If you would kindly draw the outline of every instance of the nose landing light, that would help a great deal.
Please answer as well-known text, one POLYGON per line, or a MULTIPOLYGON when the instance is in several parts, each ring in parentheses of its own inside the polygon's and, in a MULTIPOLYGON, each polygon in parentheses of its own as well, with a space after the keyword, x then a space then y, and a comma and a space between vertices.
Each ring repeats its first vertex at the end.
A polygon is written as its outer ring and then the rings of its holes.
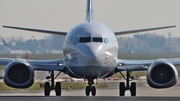
POLYGON ((59 66, 60 66, 64 65, 61 63, 56 64, 59 66))
POLYGON ((119 66, 124 66, 124 64, 122 63, 120 63, 119 66))

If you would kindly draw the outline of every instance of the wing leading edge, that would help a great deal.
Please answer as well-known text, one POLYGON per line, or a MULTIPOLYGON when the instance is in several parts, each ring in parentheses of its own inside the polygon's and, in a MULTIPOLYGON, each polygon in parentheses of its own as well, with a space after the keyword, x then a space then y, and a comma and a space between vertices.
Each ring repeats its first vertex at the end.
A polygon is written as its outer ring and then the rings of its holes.
POLYGON ((118 59, 117 62, 117 70, 116 68, 117 72, 120 71, 144 71, 148 69, 148 67, 156 60, 128 60, 118 59))
POLYGON ((51 60, 29 60, 21 59, 5 58, 0 58, 0 65, 6 65, 6 67, 9 63, 13 62, 18 63, 26 63, 30 64, 33 68, 33 70, 37 70, 50 71, 55 71, 53 70, 58 71, 64 71, 65 67, 65 62, 63 57, 63 59, 51 60))
POLYGON ((149 60, 128 60, 118 59, 117 61, 117 65, 116 72, 123 71, 146 71, 150 65, 157 61, 163 61, 161 62, 165 61, 169 62, 176 66, 179 66, 180 64, 180 58, 171 58, 167 59, 163 59, 149 60))
POLYGON ((177 26, 163 26, 165 27, 160 27, 150 28, 140 29, 132 30, 122 31, 114 32, 116 36, 128 34, 142 32, 149 31, 163 29, 176 27, 177 26))
POLYGON ((38 70, 49 71, 54 71, 52 70, 59 71, 63 71, 65 68, 65 63, 64 59, 58 59, 56 60, 27 60, 27 62, 31 64, 33 66, 34 70, 38 70))
POLYGON ((53 34, 65 36, 67 33, 67 32, 58 31, 46 30, 39 29, 27 28, 20 27, 8 26, 3 26, 4 28, 8 28, 22 30, 29 31, 38 32, 50 34, 53 34))

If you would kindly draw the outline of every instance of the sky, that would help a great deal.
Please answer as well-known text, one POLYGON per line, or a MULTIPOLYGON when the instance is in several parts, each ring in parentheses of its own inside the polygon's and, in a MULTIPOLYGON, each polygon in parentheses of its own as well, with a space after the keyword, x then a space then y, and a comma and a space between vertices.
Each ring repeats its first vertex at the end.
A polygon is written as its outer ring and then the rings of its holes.
MULTIPOLYGON (((37 39, 44 38, 48 34, 44 34, 35 32, 21 31, 12 29, 8 29, 1 27, 1 26, 6 25, 18 26, 25 27, 42 29, 46 29, 64 31, 69 31, 76 25, 81 22, 85 21, 86 11, 86 0, 0 0, 0 31, 0 36, 5 37, 19 37, 21 36, 26 39, 32 38, 33 35, 37 39)), ((150 33, 155 33, 162 35, 167 36, 170 31, 173 38, 174 37, 180 37, 180 0, 93 0, 94 12, 94 20, 101 22, 107 25, 113 31, 129 30, 134 29, 147 28, 163 26, 172 25, 178 26, 175 28, 168 29, 156 31, 151 31, 150 33)), ((124 35, 121 37, 127 37, 135 35, 133 34, 129 35, 124 35)))

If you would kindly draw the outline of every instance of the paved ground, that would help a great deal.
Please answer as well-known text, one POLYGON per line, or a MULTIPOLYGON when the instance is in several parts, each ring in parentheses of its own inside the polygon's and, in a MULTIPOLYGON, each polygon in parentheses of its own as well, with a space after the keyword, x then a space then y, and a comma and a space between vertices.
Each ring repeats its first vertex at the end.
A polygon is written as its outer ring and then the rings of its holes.
POLYGON ((84 96, 84 90, 63 90, 62 92, 62 96, 60 97, 56 97, 54 92, 51 92, 51 96, 49 97, 44 97, 43 95, 43 91, 24 91, 26 90, 12 91, 0 92, 0 100, 5 101, 179 101, 180 99, 180 94, 179 87, 173 87, 168 89, 158 90, 153 89, 148 87, 139 87, 138 89, 137 96, 135 97, 131 97, 129 96, 129 92, 126 92, 127 97, 119 97, 118 94, 118 90, 116 89, 109 89, 111 88, 105 89, 97 89, 97 96, 95 97, 90 96, 88 97, 84 96))
MULTIPOLYGON (((174 86, 170 88, 164 89, 155 89, 148 86, 145 80, 141 81, 137 81, 137 96, 168 96, 170 97, 175 96, 173 97, 178 96, 180 96, 180 82, 179 82, 174 86)), ((98 88, 97 91, 97 96, 119 96, 119 90, 118 86, 119 88, 118 82, 108 82, 109 86, 109 88, 98 88)), ((43 95, 43 90, 36 91, 18 90, 16 91, 2 91, 0 92, 0 96, 43 96, 44 94, 43 95)), ((81 90, 62 90, 62 96, 85 96, 85 90, 83 89, 79 89, 81 90)), ((55 96, 55 92, 53 90, 51 93, 51 96, 55 96)), ((130 95, 129 91, 126 91, 126 96, 130 96, 130 95)))
POLYGON ((1 91, 0 94, 0 100, 5 101, 51 101, 49 100, 56 101, 81 101, 79 100, 86 101, 179 101, 180 97, 180 82, 179 82, 174 86, 170 88, 166 89, 156 89, 150 88, 147 84, 145 80, 141 80, 143 81, 137 81, 137 96, 135 97, 130 97, 130 94, 128 90, 126 93, 126 97, 119 97, 118 82, 108 82, 109 86, 109 88, 97 89, 97 96, 95 97, 85 97, 85 91, 84 89, 76 90, 62 90, 62 96, 60 97, 56 97, 54 91, 51 92, 51 96, 49 97, 44 97, 43 90, 33 91, 22 90, 12 91, 1 91))
POLYGON ((22 97, 0 97, 0 100, 3 101, 179 101, 180 97, 109 97, 111 96, 105 97, 90 97, 76 96, 60 97, 45 97, 37 96, 39 97, 29 96, 24 97, 20 96, 22 97))
MULTIPOLYGON (((147 85, 146 80, 141 80, 143 81, 136 81, 137 83, 137 96, 162 96, 175 97, 180 96, 180 81, 174 86, 170 88, 166 89, 154 89, 148 86, 148 83, 147 85)), ((110 88, 98 89, 97 90, 97 96, 118 96, 119 94, 119 89, 118 91, 119 83, 121 81, 111 82, 113 81, 109 82, 108 81, 109 87, 110 88)), ((44 96, 43 91, 33 91, 19 90, 17 91, 2 91, 0 92, 0 96, 44 96)), ((83 89, 81 90, 62 90, 62 96, 84 96, 85 94, 85 90, 83 89)), ((36 78, 40 79, 44 78, 44 75, 48 75, 48 72, 38 71, 36 73, 36 78)), ((128 90, 126 93, 126 96, 130 96, 130 94, 128 90)), ((52 96, 55 96, 55 94, 53 90, 51 93, 52 96)), ((0 71, 0 75, 4 74, 2 73, 4 72, 0 71)))

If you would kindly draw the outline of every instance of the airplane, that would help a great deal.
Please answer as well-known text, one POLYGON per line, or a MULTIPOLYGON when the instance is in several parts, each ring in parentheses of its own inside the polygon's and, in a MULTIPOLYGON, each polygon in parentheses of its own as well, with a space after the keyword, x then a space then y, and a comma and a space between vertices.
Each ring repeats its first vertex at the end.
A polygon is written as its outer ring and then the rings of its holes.
POLYGON ((11 53, 11 49, 9 48, 10 46, 1 36, 1 40, 3 44, 4 45, 0 45, 0 52, 1 54, 6 53, 6 54, 9 53, 7 54, 11 53))
POLYGON ((20 54, 16 56, 19 57, 21 57, 21 55, 29 53, 31 53, 31 52, 27 50, 21 50, 12 48, 14 47, 16 43, 14 42, 13 41, 12 45, 8 43, 1 37, 0 38, 2 42, 4 44, 0 46, 0 53, 3 54, 20 54))
POLYGON ((175 26, 169 26, 149 28, 140 29, 114 32, 108 27, 102 23, 93 20, 93 7, 92 0, 87 0, 86 20, 73 28, 68 32, 38 29, 21 27, 7 26, 2 27, 9 28, 30 31, 52 34, 55 34, 65 36, 65 39, 63 45, 63 50, 64 58, 60 59, 52 60, 31 60, 8 58, 0 58, 0 65, 6 65, 4 72, 4 77, 3 79, 5 84, 11 87, 20 88, 28 88, 33 84, 34 80, 34 71, 38 70, 47 71, 51 72, 49 78, 51 78, 50 82, 45 82, 44 91, 44 96, 50 96, 50 92, 55 89, 56 96, 61 96, 61 82, 55 82, 56 77, 62 72, 74 78, 79 78, 83 79, 88 85, 85 89, 85 95, 88 96, 96 96, 96 88, 92 85, 95 83, 96 79, 109 77, 116 73, 120 73, 125 79, 125 82, 119 82, 119 96, 125 96, 125 91, 129 90, 132 96, 136 96, 136 82, 130 82, 131 72, 136 71, 147 71, 147 82, 150 87, 157 88, 166 88, 174 86, 177 82, 178 78, 178 74, 177 70, 175 66, 180 64, 180 58, 163 59, 147 60, 132 60, 118 59, 118 48, 117 37, 121 35, 140 32, 156 30, 177 27, 175 26), (59 73, 55 76, 53 71, 59 71, 59 73), (126 75, 122 74, 122 70, 126 72, 126 75))
POLYGON ((11 47, 10 43, 9 45, 1 36, 1 39, 3 43, 3 45, 7 47, 11 47))

